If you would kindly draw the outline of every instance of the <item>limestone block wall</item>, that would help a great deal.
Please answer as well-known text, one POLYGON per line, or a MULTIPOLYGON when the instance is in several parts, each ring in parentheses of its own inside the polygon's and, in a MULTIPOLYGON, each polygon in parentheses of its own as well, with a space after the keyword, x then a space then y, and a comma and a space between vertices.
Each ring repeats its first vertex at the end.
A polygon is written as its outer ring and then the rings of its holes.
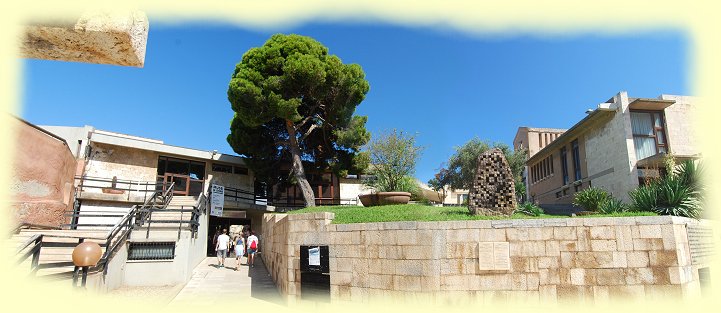
POLYGON ((339 190, 340 198, 343 204, 353 204, 362 205, 358 199, 358 196, 364 194, 372 193, 373 189, 368 187, 364 185, 361 179, 355 179, 339 178, 339 190))
POLYGON ((111 178, 115 176, 120 180, 147 181, 156 181, 157 174, 158 156, 157 152, 92 142, 91 145, 91 152, 88 158, 85 175, 92 177, 111 178))
POLYGON ((254 192, 254 186, 253 175, 251 171, 248 175, 233 174, 220 172, 211 171, 212 167, 212 162, 207 162, 206 167, 207 172, 208 170, 208 180, 212 180, 212 183, 222 185, 226 187, 241 189, 247 191, 254 192))
POLYGON ((695 97, 687 96, 662 95, 660 98, 664 100, 674 100, 677 102, 664 110, 666 126, 666 133, 668 137, 668 143, 671 150, 674 154, 683 155, 693 155, 700 152, 697 147, 694 124, 695 118, 695 97))
POLYGON ((616 112, 610 120, 601 122, 585 135, 586 164, 589 178, 591 176, 592 186, 601 188, 609 192, 615 197, 625 202, 630 202, 628 192, 638 186, 636 167, 636 158, 631 130, 630 113, 628 108, 629 100, 626 92, 622 92, 614 96, 613 101, 616 112))
POLYGON ((332 301, 364 301, 393 298, 442 300, 460 296, 479 300, 508 300, 532 302, 568 300, 594 302, 629 298, 644 299, 693 298, 700 294, 698 269, 708 264, 691 264, 687 226, 705 224, 691 219, 666 216, 609 218, 576 218, 520 220, 360 223, 356 224, 331 224, 333 215, 329 213, 292 214, 266 214, 263 219, 264 248, 262 257, 281 293, 292 301, 300 295, 300 245, 329 245, 331 296, 332 301))

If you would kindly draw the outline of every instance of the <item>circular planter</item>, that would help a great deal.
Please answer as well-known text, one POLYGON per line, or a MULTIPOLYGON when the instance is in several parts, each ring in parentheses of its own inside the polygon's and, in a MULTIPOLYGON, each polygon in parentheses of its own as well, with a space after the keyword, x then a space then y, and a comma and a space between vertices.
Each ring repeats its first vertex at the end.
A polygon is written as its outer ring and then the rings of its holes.
POLYGON ((362 195, 359 195, 359 198, 362 204, 367 207, 373 206, 386 205, 406 204, 410 201, 411 194, 407 192, 377 192, 379 193, 374 193, 362 195))

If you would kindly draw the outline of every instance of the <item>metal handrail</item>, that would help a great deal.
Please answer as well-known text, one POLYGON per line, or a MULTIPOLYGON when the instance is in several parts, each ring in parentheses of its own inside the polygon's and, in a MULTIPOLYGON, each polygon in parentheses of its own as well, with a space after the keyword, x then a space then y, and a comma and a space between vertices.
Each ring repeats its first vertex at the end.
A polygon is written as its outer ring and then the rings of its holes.
MULTIPOLYGON (((175 183, 171 183, 166 191, 159 190, 154 192, 150 198, 146 199, 142 206, 134 205, 107 233, 105 237, 96 237, 65 235, 36 234, 19 246, 17 253, 18 254, 25 250, 35 241, 35 246, 16 262, 21 263, 32 254, 33 256, 33 261, 31 265, 31 269, 34 273, 39 267, 39 255, 42 248, 42 243, 44 238, 69 238, 78 239, 80 243, 87 239, 96 240, 105 240, 105 251, 98 263, 94 268, 98 269, 102 267, 104 274, 107 273, 107 263, 115 251, 129 236, 134 226, 133 218, 140 218, 140 224, 144 223, 143 216, 137 215, 142 209, 157 207, 157 199, 159 196, 166 197, 172 197, 172 191, 175 183)), ((166 207, 169 202, 169 199, 163 199, 162 205, 166 207)), ((17 230, 24 226, 22 224, 15 229, 17 230)), ((60 229, 54 227, 52 229, 60 229)))
POLYGON ((17 234, 21 228, 26 227, 38 228, 43 229, 49 229, 58 230, 63 228, 56 226, 39 224, 29 223, 19 223, 18 225, 11 230, 10 235, 15 234, 17 234))
POLYGON ((162 190, 166 183, 165 182, 151 181, 137 181, 103 177, 87 176, 81 176, 77 175, 74 179, 79 182, 76 185, 76 196, 82 196, 83 192, 88 192, 84 189, 102 189, 100 190, 109 189, 127 192, 127 200, 130 200, 130 196, 132 192, 143 193, 144 200, 147 200, 148 193, 154 193, 162 190), (104 186, 88 185, 84 182, 97 182, 109 184, 110 185, 104 186), (116 185, 126 185, 122 187, 116 185), (152 185, 152 189, 148 188, 152 185))

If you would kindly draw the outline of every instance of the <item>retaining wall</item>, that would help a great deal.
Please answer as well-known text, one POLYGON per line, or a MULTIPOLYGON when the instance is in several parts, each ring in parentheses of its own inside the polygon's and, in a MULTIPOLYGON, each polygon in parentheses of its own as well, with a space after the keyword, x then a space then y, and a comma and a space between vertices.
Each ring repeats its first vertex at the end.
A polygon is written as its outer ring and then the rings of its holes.
POLYGON ((692 298, 700 295, 698 269, 708 266, 707 251, 692 261, 687 228, 708 229, 710 223, 684 218, 664 216, 604 218, 570 218, 519 220, 367 223, 351 224, 331 224, 334 215, 330 213, 309 213, 305 214, 266 214, 263 219, 263 259, 281 294, 291 301, 300 297, 300 245, 329 245, 331 301, 365 301, 379 299, 445 299, 449 297, 470 297, 481 300, 502 300, 517 299, 530 302, 568 300, 594 302, 619 299, 665 299, 669 297, 692 298))

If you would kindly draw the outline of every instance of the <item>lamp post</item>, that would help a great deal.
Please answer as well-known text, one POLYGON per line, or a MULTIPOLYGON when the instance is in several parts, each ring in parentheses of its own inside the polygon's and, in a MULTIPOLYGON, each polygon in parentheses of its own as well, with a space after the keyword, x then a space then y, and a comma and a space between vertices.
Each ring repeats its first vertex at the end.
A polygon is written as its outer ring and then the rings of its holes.
POLYGON ((98 243, 92 242, 82 242, 75 247, 72 254, 72 259, 75 266, 75 269, 73 277, 73 286, 77 286, 78 274, 79 269, 82 268, 82 277, 81 288, 86 286, 88 267, 91 266, 96 266, 102 255, 102 250, 98 243))

